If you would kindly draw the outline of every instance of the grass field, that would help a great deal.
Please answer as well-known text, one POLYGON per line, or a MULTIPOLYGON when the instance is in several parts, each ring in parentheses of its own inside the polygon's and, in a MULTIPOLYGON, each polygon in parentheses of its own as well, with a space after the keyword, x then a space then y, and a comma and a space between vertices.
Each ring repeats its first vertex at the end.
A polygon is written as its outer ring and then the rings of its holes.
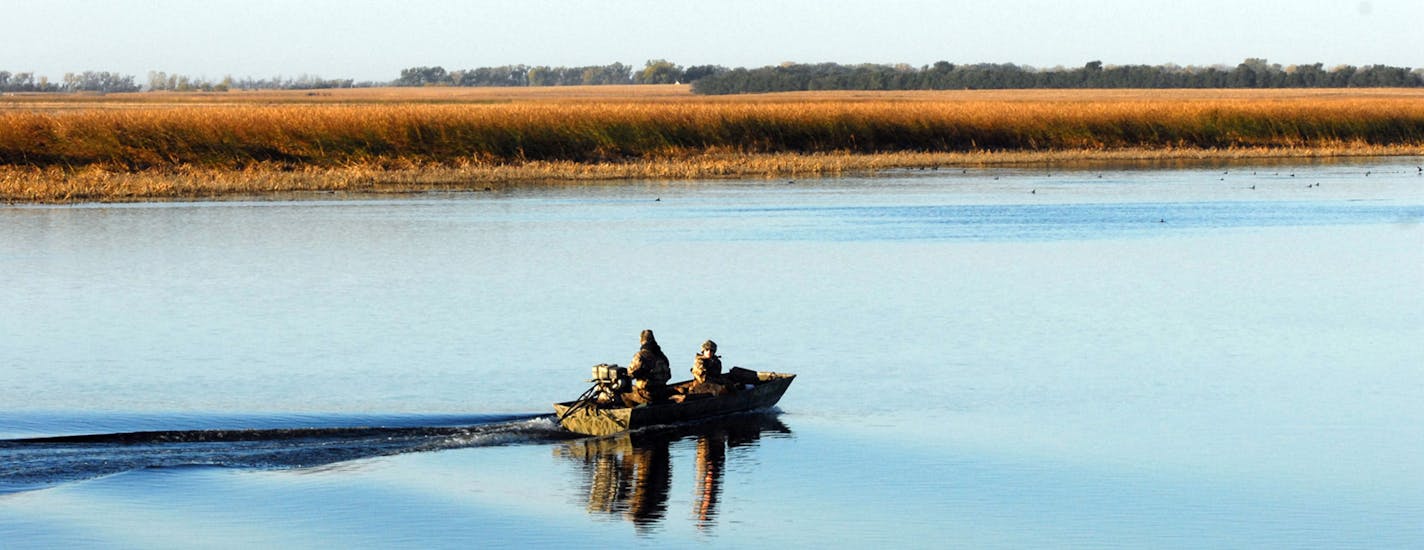
POLYGON ((271 92, 6 95, 0 98, 0 200, 26 202, 194 197, 301 190, 478 189, 515 181, 823 175, 896 167, 1123 159, 1424 154, 1424 91, 1391 89, 1347 90, 1062 90, 898 92, 817 92, 705 97, 691 95, 685 86, 601 86, 532 88, 393 88, 271 92))

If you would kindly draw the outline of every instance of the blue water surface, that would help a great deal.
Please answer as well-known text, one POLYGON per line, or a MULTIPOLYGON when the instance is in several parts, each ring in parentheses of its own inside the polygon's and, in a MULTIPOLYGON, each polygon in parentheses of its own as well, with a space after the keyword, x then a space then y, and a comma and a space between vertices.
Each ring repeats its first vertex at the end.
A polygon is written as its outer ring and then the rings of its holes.
POLYGON ((1406 548, 1424 546, 1424 399, 1424 181, 1417 157, 1291 164, 943 169, 850 178, 529 186, 486 192, 0 208, 0 547, 554 547, 581 546, 847 547, 1406 548), (727 365, 799 374, 777 409, 728 422, 671 427, 595 440, 571 437, 552 422, 550 404, 578 395, 593 363, 627 363, 642 329, 654 329, 678 376, 685 376, 703 339, 715 339, 727 365))

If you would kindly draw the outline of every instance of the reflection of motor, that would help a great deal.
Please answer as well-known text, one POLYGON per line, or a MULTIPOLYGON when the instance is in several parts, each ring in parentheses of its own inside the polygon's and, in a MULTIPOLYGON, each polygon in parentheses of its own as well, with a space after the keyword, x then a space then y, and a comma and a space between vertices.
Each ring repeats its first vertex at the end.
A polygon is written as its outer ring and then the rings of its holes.
POLYGON ((596 385, 597 389, 595 400, 598 404, 621 403, 620 395, 629 391, 631 387, 631 379, 628 374, 627 368, 609 364, 599 364, 592 367, 592 377, 590 381, 596 385))

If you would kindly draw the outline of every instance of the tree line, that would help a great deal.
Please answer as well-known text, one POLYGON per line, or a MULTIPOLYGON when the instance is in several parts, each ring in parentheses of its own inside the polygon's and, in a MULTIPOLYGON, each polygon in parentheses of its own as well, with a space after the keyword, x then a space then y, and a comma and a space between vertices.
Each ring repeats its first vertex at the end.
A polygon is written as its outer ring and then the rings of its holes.
POLYGON ((739 68, 708 76, 692 83, 692 92, 702 94, 727 94, 819 90, 916 90, 1070 88, 1336 88, 1359 87, 1424 87, 1424 70, 1378 65, 1359 67, 1343 65, 1325 69, 1322 64, 1283 66, 1252 57, 1233 68, 1222 66, 1132 65, 1106 66, 1097 60, 1078 68, 1039 69, 1011 64, 982 64, 958 65, 943 61, 917 68, 906 65, 861 64, 857 65, 790 63, 753 69, 739 68))
POLYGON ((632 84, 667 84, 692 82, 703 77, 727 71, 725 67, 708 65, 684 67, 662 59, 647 61, 642 69, 620 63, 601 65, 568 67, 509 65, 449 71, 439 66, 426 66, 406 68, 392 84, 396 86, 473 86, 502 87, 632 84))
POLYGON ((229 75, 215 81, 204 78, 195 78, 184 75, 170 74, 160 71, 150 71, 148 75, 147 89, 153 91, 194 91, 223 92, 233 90, 303 90, 379 86, 385 83, 357 83, 351 79, 326 79, 312 75, 302 75, 295 77, 287 77, 257 78, 247 77, 236 79, 229 75))
POLYGON ((1424 87, 1424 70, 1381 65, 1324 67, 1322 63, 1284 66, 1253 57, 1235 66, 1121 65, 1112 67, 1095 60, 1081 67, 1041 69, 1016 64, 955 64, 943 61, 920 67, 903 64, 785 64, 755 68, 729 68, 717 65, 681 66, 663 59, 649 60, 641 69, 620 63, 570 67, 508 65, 448 71, 439 65, 404 68, 392 82, 357 82, 351 79, 327 79, 316 76, 211 79, 152 71, 142 84, 133 76, 103 71, 68 72, 57 82, 31 72, 0 71, 0 92, 82 92, 292 90, 385 86, 468 86, 507 87, 691 83, 694 94, 724 94, 822 90, 914 90, 1072 88, 1297 88, 1424 87))
POLYGON ((60 80, 54 81, 45 76, 29 72, 13 72, 0 70, 0 92, 90 92, 107 93, 149 91, 194 91, 223 92, 231 90, 301 90, 380 86, 390 85, 384 82, 356 82, 351 79, 327 79, 311 75, 288 77, 255 78, 251 77, 235 78, 229 75, 217 80, 155 71, 149 72, 147 80, 141 84, 135 76, 103 71, 87 71, 80 73, 65 73, 60 80))
POLYGON ((60 92, 75 91, 120 92, 138 91, 141 87, 135 83, 134 77, 105 71, 87 71, 80 73, 65 73, 60 81, 50 81, 48 77, 28 72, 13 72, 0 70, 0 92, 60 92))

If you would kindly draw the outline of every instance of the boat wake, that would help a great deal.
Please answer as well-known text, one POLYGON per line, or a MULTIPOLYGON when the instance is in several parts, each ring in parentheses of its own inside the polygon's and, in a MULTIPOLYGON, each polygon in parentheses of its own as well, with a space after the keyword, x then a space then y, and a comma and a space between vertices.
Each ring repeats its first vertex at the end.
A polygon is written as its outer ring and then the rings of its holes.
POLYGON ((478 424, 455 426, 380 426, 287 428, 226 430, 218 429, 127 432, 0 440, 0 494, 28 491, 140 469, 197 466, 270 469, 307 468, 366 458, 449 449, 556 441, 571 437, 548 415, 529 415, 494 419, 478 424))

